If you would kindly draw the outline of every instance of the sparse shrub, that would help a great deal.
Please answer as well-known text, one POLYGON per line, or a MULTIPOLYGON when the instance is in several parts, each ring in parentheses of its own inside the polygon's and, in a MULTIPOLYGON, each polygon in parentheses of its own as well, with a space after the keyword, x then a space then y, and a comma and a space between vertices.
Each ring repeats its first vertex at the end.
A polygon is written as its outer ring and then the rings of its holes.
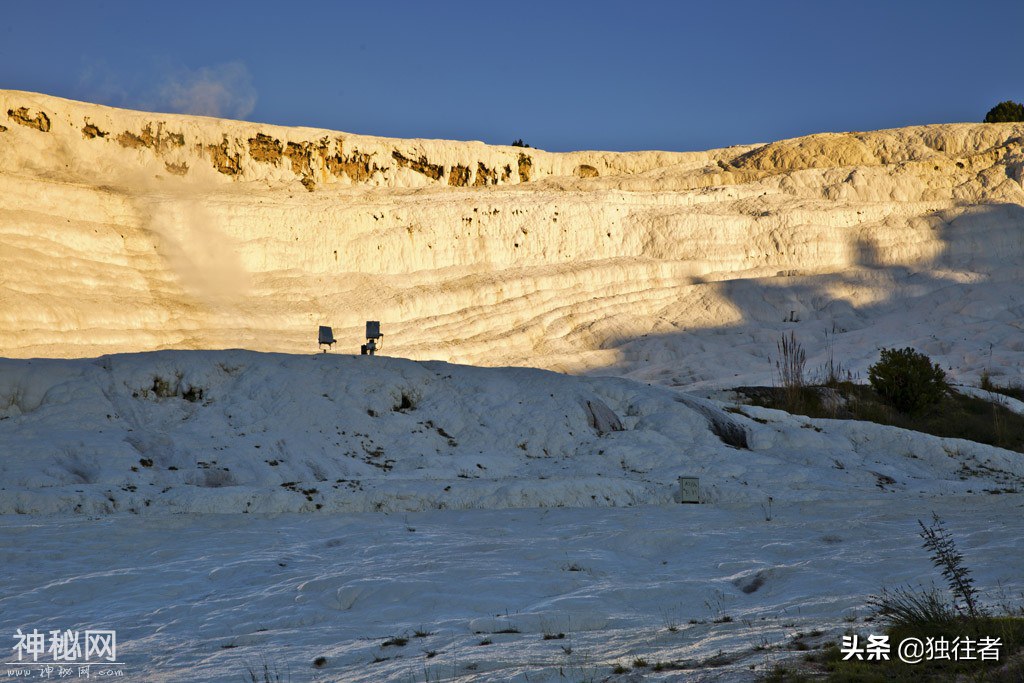
POLYGON ((774 362, 779 381, 783 389, 788 412, 794 412, 800 409, 802 401, 802 391, 806 384, 804 374, 806 355, 802 345, 797 341, 794 333, 790 332, 789 337, 783 336, 777 344, 779 359, 774 362))
POLYGON ((957 611, 972 618, 985 616, 984 610, 978 605, 977 594, 970 571, 963 563, 963 557, 945 528, 941 519, 934 512, 932 524, 928 526, 918 520, 922 530, 919 535, 924 539, 923 547, 929 551, 934 565, 940 569, 954 597, 954 606, 957 611))
POLYGON ((965 617, 974 620, 988 616, 985 610, 979 605, 970 570, 964 564, 963 557, 939 517, 933 512, 931 525, 926 525, 918 519, 921 530, 919 534, 924 541, 923 546, 928 551, 935 566, 946 580, 953 600, 947 600, 934 586, 928 590, 913 590, 903 587, 890 590, 884 589, 879 595, 870 597, 868 601, 878 615, 895 627, 908 627, 932 630, 944 628, 965 617))
POLYGON ((894 625, 916 628, 940 629, 953 623, 956 618, 956 614, 950 603, 933 585, 930 589, 913 590, 907 587, 899 587, 892 589, 883 588, 880 594, 869 596, 868 603, 879 617, 894 625))
POLYGON ((995 383, 987 370, 984 370, 980 377, 979 388, 989 392, 998 394, 1019 400, 1024 401, 1024 388, 1018 384, 1002 385, 995 383))
POLYGON ((788 337, 784 336, 776 343, 781 358, 775 363, 781 385, 786 388, 799 388, 805 386, 804 371, 806 357, 803 347, 795 338, 795 333, 791 332, 788 337))
POLYGON ((821 383, 825 386, 833 388, 837 388, 844 379, 849 380, 851 376, 850 370, 843 367, 841 360, 837 360, 835 354, 835 331, 830 335, 828 331, 825 331, 825 347, 826 359, 819 370, 820 378, 821 383))
POLYGON ((984 122, 988 123, 1011 122, 1024 122, 1024 104, 1008 100, 998 104, 989 111, 984 118, 984 122))
MULTIPOLYGON (((860 420, 912 430, 946 438, 966 439, 1024 453, 1024 416, 1013 412, 997 398, 979 398, 951 390, 942 399, 936 408, 912 415, 894 410, 871 386, 842 382, 834 391, 837 399, 842 401, 842 406, 836 410, 830 402, 834 399, 820 390, 810 386, 802 392, 800 414, 818 418, 835 418, 860 420)), ((781 388, 768 389, 753 387, 742 387, 737 390, 753 405, 787 411, 786 399, 781 388)), ((741 407, 729 410, 761 423, 768 423, 764 419, 743 413, 741 407)))
POLYGON ((991 379, 991 376, 987 369, 982 371, 980 378, 979 387, 985 391, 994 392, 994 384, 991 379))
POLYGON ((938 403, 947 391, 944 371, 927 356, 908 347, 903 349, 891 349, 883 348, 880 353, 880 360, 869 368, 869 381, 872 387, 889 405, 906 414, 916 414, 938 403))
MULTIPOLYGON (((810 680, 861 681, 1020 681, 1024 671, 1024 618, 1014 616, 1011 609, 1003 606, 1004 616, 992 616, 978 602, 972 579, 960 553, 937 515, 933 513, 931 525, 919 521, 921 536, 934 564, 946 579, 952 599, 934 586, 929 589, 913 589, 905 587, 884 591, 868 599, 876 615, 886 622, 885 632, 892 644, 912 637, 921 640, 944 639, 953 651, 956 643, 994 637, 999 641, 997 658, 969 657, 928 657, 914 665, 896 657, 881 661, 860 661, 859 657, 845 657, 838 644, 831 644, 808 659, 810 680)), ((775 675, 766 680, 793 680, 777 667, 775 675)))
POLYGON ((526 148, 530 148, 530 145, 526 143, 520 138, 515 140, 511 144, 511 146, 518 147, 526 148))

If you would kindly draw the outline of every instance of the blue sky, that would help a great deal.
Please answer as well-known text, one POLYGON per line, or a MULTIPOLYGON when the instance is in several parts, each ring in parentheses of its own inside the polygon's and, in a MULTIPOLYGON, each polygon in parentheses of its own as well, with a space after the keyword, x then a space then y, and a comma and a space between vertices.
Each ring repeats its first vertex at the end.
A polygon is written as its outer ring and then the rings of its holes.
POLYGON ((303 125, 384 136, 471 139, 505 145, 518 138, 543 149, 692 150, 772 140, 823 131, 862 130, 931 123, 978 121, 1000 100, 1024 101, 1024 71, 1021 54, 1024 0, 886 1, 588 2, 353 2, 295 3, 187 1, 161 3, 93 0, 89 2, 4 3, 0 18, 0 86, 132 108, 212 114, 285 125, 303 125))

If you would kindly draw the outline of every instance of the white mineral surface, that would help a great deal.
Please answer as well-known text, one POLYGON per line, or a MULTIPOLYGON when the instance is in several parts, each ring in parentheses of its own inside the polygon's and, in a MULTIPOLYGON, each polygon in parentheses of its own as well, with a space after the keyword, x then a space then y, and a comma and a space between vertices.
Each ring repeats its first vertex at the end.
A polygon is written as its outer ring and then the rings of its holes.
POLYGON ((812 376, 831 358, 861 382, 881 347, 913 346, 939 363, 966 393, 985 371, 999 385, 1024 381, 1024 124, 946 125, 822 135, 704 152, 554 153, 471 142, 384 139, 330 131, 113 109, 25 92, 0 91, 0 601, 1 681, 19 669, 15 630, 116 629, 123 677, 140 681, 239 681, 266 669, 292 681, 632 681, 748 680, 847 629, 880 634, 864 604, 883 587, 941 582, 916 534, 934 511, 944 518, 989 605, 1024 600, 1024 456, 1013 451, 863 422, 807 418, 741 404, 733 387, 771 384, 779 337, 792 331, 804 346, 812 376), (385 355, 358 356, 365 320, 381 320, 385 355), (677 503, 682 476, 700 478, 700 505, 677 503), (332 325, 338 344, 327 354, 316 349, 317 326, 332 325))

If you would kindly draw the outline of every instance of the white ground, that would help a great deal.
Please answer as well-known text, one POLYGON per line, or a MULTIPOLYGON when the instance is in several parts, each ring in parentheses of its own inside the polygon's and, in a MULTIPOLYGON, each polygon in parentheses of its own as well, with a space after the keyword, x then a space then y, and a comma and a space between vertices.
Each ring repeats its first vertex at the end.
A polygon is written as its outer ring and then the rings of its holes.
POLYGON ((294 681, 421 681, 752 680, 780 657, 801 657, 792 642, 798 634, 824 633, 804 639, 812 646, 849 628, 876 634, 878 627, 864 622, 864 598, 884 585, 930 583, 936 574, 918 544, 916 519, 941 511, 982 587, 1003 587, 988 597, 1019 602, 1024 585, 1018 552, 1024 529, 1021 496, 908 498, 892 495, 843 501, 774 504, 769 522, 758 505, 674 505, 587 509, 457 510, 383 514, 250 516, 238 515, 118 516, 66 518, 13 517, 4 519, 4 583, 2 628, 115 628, 127 681, 237 681, 264 661, 294 681), (651 663, 673 661, 689 668, 634 678, 610 675, 614 664, 630 665, 639 657, 651 663), (409 638, 405 646, 382 646, 396 635, 409 638), (758 575, 764 583, 752 594, 743 591, 758 575), (312 664, 320 656, 328 658, 321 670, 312 664))
POLYGON ((621 379, 572 377, 522 368, 491 369, 379 357, 172 351, 77 360, 2 360, 0 394, 11 397, 0 423, 5 458, 0 463, 3 557, 0 630, 116 628, 125 672, 136 680, 236 680, 264 661, 297 681, 516 681, 605 680, 617 663, 673 661, 687 669, 614 676, 609 680, 743 680, 795 651, 797 633, 835 634, 852 625, 871 633, 864 600, 882 587, 937 579, 916 534, 918 520, 942 514, 991 600, 1019 604, 1024 592, 1019 540, 1024 532, 1022 485, 1024 456, 999 449, 863 423, 803 418, 751 407, 730 413, 717 401, 621 379), (701 477, 702 505, 675 503, 676 477, 701 477), (726 446, 709 426, 743 428, 749 448, 726 446), (382 645, 404 635, 407 645, 382 645))

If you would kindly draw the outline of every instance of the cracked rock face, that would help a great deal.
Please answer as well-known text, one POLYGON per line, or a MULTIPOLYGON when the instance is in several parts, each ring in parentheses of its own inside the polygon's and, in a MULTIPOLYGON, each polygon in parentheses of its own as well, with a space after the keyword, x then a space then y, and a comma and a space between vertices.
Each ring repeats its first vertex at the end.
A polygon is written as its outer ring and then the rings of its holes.
POLYGON ((8 109, 7 114, 10 120, 27 127, 33 128, 41 132, 50 132, 50 119, 46 113, 41 111, 30 113, 28 107, 20 107, 16 109, 8 109))

